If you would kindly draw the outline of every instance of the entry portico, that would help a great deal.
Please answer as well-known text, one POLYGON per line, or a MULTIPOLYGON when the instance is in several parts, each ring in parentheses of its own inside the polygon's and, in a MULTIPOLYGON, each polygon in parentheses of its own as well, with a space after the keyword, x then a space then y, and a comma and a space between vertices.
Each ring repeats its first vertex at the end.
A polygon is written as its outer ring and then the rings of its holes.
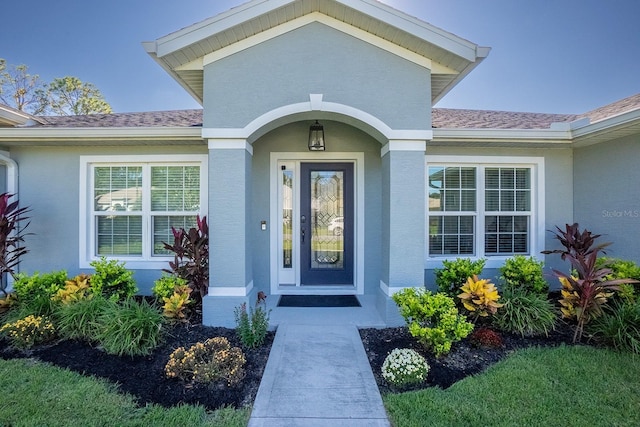
POLYGON ((388 297, 397 289, 425 284, 425 149, 432 137, 431 106, 487 55, 489 51, 373 0, 254 0, 233 10, 144 45, 148 53, 203 105, 203 139, 209 142, 208 189, 210 236, 210 289, 204 303, 204 323, 232 326, 234 308, 243 302, 253 304, 259 290, 268 295, 291 294, 351 294, 375 296, 383 319, 392 320, 398 313, 388 297), (325 128, 326 151, 309 151, 307 147, 309 126, 317 121, 325 128))

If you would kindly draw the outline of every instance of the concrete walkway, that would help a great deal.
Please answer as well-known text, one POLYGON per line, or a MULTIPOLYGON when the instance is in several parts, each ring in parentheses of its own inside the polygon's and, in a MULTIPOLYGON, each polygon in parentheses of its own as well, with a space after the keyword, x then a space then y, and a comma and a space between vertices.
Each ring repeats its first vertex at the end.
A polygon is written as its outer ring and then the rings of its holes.
POLYGON ((282 322, 278 327, 269 358, 252 411, 249 427, 276 426, 390 426, 388 421, 378 389, 356 326, 352 324, 332 325, 302 325, 282 322))

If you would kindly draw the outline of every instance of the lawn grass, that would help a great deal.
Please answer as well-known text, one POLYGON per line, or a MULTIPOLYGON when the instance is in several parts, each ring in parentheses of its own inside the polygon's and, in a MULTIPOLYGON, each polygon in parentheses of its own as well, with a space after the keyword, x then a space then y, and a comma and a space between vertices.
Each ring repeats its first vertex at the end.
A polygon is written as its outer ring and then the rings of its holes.
POLYGON ((9 425, 13 427, 28 426, 152 426, 156 427, 167 426, 246 426, 251 412, 247 409, 243 410, 224 409, 210 413, 203 408, 187 405, 168 409, 155 405, 137 407, 132 397, 118 393, 114 386, 105 381, 87 377, 62 369, 29 359, 17 359, 13 360, 0 360, 0 388, 2 395, 0 402, 0 425, 9 425))
POLYGON ((391 422, 395 427, 414 426, 577 426, 640 426, 640 358, 629 353, 620 353, 609 350, 578 346, 563 346, 551 349, 532 348, 520 351, 492 367, 485 373, 465 379, 446 390, 435 388, 400 394, 390 394, 383 397, 391 422))

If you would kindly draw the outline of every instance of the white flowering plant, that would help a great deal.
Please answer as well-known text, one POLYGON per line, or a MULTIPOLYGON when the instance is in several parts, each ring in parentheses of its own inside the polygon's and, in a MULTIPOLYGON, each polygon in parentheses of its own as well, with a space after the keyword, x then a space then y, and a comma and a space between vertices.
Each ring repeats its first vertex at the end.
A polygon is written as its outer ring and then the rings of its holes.
POLYGON ((417 384, 426 380, 428 372, 430 368, 425 358, 414 350, 410 349, 400 349, 396 348, 387 356, 382 366, 382 377, 391 385, 398 388, 403 388, 417 384))

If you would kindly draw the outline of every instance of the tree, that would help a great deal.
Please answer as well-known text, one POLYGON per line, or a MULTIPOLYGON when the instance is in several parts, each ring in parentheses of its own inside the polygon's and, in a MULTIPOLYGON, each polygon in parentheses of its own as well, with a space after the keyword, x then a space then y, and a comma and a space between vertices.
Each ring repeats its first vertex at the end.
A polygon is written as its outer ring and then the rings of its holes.
POLYGON ((83 82, 76 77, 67 76, 63 78, 56 78, 43 89, 37 91, 39 99, 39 105, 35 112, 37 114, 69 115, 108 114, 112 112, 111 106, 107 103, 102 94, 93 84, 83 82))
POLYGON ((100 91, 93 84, 83 82, 76 77, 55 78, 51 83, 41 83, 39 75, 28 74, 28 65, 7 65, 6 60, 0 57, 0 102, 21 111, 36 115, 81 115, 101 113, 108 114, 112 112, 111 106, 107 103, 100 91))
POLYGON ((43 87, 38 75, 32 75, 28 73, 28 67, 23 64, 17 66, 11 65, 7 68, 6 61, 0 57, 0 102, 21 111, 30 113, 34 113, 38 107, 39 101, 39 92, 43 87))

